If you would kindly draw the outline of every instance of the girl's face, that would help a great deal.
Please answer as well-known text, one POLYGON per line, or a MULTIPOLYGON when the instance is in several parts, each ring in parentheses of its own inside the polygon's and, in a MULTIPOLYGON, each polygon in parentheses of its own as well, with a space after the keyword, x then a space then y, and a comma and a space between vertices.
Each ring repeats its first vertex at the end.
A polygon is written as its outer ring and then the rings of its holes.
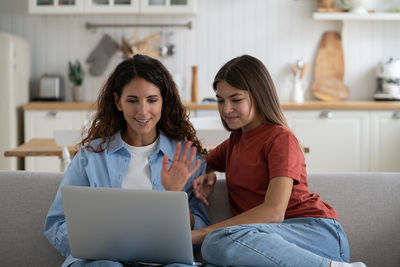
POLYGON ((125 137, 126 141, 131 145, 142 146, 150 144, 156 139, 157 133, 156 126, 161 117, 162 107, 162 97, 158 87, 142 78, 137 77, 124 86, 120 99, 116 93, 114 93, 114 99, 118 110, 122 111, 124 117, 127 123, 127 134, 125 137))
POLYGON ((226 123, 231 130, 236 130, 241 128, 244 133, 251 130, 262 124, 262 120, 260 114, 255 107, 254 102, 248 91, 238 89, 229 85, 226 81, 218 82, 217 87, 216 95, 218 102, 218 109, 220 114, 222 118, 226 123))

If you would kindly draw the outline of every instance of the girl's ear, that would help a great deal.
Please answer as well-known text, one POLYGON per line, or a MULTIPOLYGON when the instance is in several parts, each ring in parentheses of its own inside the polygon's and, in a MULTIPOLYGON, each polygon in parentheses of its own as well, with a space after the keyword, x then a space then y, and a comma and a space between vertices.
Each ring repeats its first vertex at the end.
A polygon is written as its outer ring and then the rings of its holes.
POLYGON ((114 98, 114 101, 116 106, 119 111, 122 111, 121 102, 119 96, 118 97, 117 93, 114 92, 113 94, 114 98))

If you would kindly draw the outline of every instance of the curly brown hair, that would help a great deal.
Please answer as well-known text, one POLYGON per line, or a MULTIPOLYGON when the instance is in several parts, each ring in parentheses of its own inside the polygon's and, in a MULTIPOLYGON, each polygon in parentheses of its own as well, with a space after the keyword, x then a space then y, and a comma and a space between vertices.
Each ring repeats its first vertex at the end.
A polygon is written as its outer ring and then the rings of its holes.
MULTIPOLYGON (((201 155, 206 156, 208 151, 203 148, 200 142, 196 136, 196 132, 189 119, 189 115, 182 103, 175 83, 171 75, 164 65, 159 61, 153 58, 143 55, 138 54, 130 58, 122 61, 116 68, 107 80, 100 93, 97 100, 97 111, 85 137, 80 144, 81 148, 86 145, 89 150, 99 153, 105 150, 103 145, 107 142, 107 138, 111 137, 118 131, 125 132, 127 125, 122 113, 117 108, 114 101, 114 92, 120 97, 125 86, 136 77, 142 78, 159 88, 162 98, 162 112, 161 117, 157 125, 157 131, 162 131, 167 137, 184 141, 191 141, 201 155), (91 146, 91 142, 99 138, 103 140, 95 147, 91 146)), ((110 138, 106 146, 109 146, 110 138)))

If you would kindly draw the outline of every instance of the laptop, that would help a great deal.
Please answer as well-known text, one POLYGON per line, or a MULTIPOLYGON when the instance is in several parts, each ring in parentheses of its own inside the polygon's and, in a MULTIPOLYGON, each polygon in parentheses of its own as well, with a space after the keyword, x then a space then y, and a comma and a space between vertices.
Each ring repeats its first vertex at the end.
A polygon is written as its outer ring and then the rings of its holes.
POLYGON ((71 253, 73 257, 93 260, 100 259, 128 262, 136 262, 154 264, 182 263, 192 265, 202 265, 194 261, 187 194, 185 192, 125 189, 117 188, 100 188, 80 186, 63 186, 61 189, 71 253))

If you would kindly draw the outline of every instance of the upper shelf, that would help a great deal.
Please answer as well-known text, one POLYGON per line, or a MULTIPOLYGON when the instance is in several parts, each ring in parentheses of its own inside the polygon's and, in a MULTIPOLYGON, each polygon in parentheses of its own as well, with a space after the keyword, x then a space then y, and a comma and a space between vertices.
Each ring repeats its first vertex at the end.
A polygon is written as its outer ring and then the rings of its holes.
POLYGON ((374 20, 389 21, 400 20, 400 13, 377 13, 359 14, 347 12, 314 12, 312 17, 316 20, 374 20))

